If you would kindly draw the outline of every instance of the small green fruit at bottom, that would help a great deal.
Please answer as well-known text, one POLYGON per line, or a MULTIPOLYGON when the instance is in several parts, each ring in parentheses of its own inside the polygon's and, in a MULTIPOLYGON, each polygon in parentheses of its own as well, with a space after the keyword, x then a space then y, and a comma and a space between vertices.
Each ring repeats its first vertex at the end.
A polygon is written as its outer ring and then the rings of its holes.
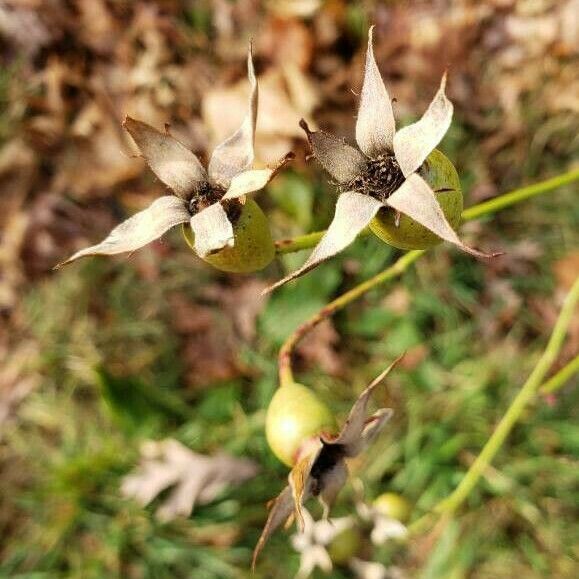
POLYGON ((286 465, 291 466, 295 463, 300 447, 323 432, 328 434, 336 432, 336 425, 334 417, 327 406, 320 400, 312 390, 300 384, 292 383, 280 387, 274 395, 267 410, 266 421, 266 439, 273 453, 286 465))
MULTIPOLYGON (((254 200, 247 199, 236 222, 233 226, 235 243, 233 247, 226 247, 215 253, 207 256, 202 259, 214 267, 220 270, 233 273, 249 273, 263 269, 272 261, 275 255, 275 248, 266 216, 254 200)), ((194 234, 188 225, 184 224, 182 231, 189 246, 194 250, 194 234)))
MULTIPOLYGON (((440 150, 434 149, 418 172, 434 191, 449 189, 435 193, 439 203, 450 225, 455 229, 459 226, 463 209, 463 196, 458 175, 452 163, 440 150)), ((386 243, 403 250, 426 249, 441 243, 442 239, 415 221, 404 215, 401 215, 398 227, 395 222, 395 211, 389 208, 382 208, 377 215, 370 223, 370 230, 379 238, 386 243)))
POLYGON ((334 564, 340 565, 348 563, 358 552, 361 544, 361 534, 358 528, 354 527, 349 527, 337 535, 331 542, 328 548, 328 553, 334 564))
POLYGON ((410 503, 405 498, 400 495, 395 493, 388 492, 380 495, 374 500, 373 505, 378 512, 383 515, 397 520, 403 523, 409 519, 411 513, 412 507, 410 503))

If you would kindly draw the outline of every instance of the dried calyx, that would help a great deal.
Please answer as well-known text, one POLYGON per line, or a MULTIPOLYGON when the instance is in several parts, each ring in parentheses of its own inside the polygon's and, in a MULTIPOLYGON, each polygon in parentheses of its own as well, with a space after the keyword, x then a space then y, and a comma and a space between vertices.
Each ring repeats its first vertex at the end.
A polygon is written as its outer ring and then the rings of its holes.
POLYGON ((240 200, 234 199, 227 201, 222 201, 227 191, 224 187, 216 183, 211 183, 207 181, 202 183, 198 189, 193 193, 188 203, 188 209, 191 216, 193 216, 205 209, 216 203, 222 202, 223 207, 231 224, 235 226, 241 214, 243 206, 240 200))
POLYGON ((366 165, 356 177, 347 183, 340 186, 341 191, 353 191, 371 196, 379 201, 384 202, 401 186, 405 179, 399 165, 393 152, 387 152, 374 159, 368 159, 366 165))
POLYGON ((328 518, 330 510, 347 479, 348 474, 346 459, 358 456, 374 441, 392 415, 392 410, 384 408, 367 417, 367 407, 371 396, 376 388, 400 360, 401 356, 395 361, 365 389, 354 404, 344 425, 337 435, 328 435, 320 433, 316 442, 307 454, 302 453, 289 474, 288 479, 289 484, 272 503, 267 521, 254 552, 253 565, 272 533, 294 515, 299 528, 303 531, 305 518, 305 502, 312 497, 317 497, 324 508, 324 518, 328 518))
POLYGON ((263 267, 273 259, 274 247, 266 220, 258 206, 246 197, 264 187, 284 164, 292 158, 291 154, 285 156, 274 168, 252 169, 258 100, 258 85, 254 70, 250 45, 247 61, 250 90, 247 113, 239 129, 214 149, 206 170, 195 155, 166 130, 162 132, 143 122, 127 117, 123 125, 133 139, 143 157, 157 177, 168 187, 171 193, 154 201, 151 206, 128 219, 113 229, 107 238, 97 245, 81 250, 60 265, 91 255, 112 255, 134 251, 155 240, 176 225, 188 224, 194 250, 202 258, 212 263, 209 258, 221 256, 215 266, 228 271, 254 271, 263 267))
POLYGON ((372 42, 373 28, 370 27, 366 57, 365 71, 356 125, 356 140, 358 147, 351 146, 338 137, 323 131, 311 131, 303 120, 300 125, 306 133, 312 154, 337 184, 340 191, 333 220, 328 229, 303 266, 269 288, 271 290, 302 275, 346 248, 364 228, 376 223, 377 216, 394 215, 402 217, 404 229, 410 232, 409 237, 404 233, 377 235, 383 239, 401 238, 399 243, 391 243, 405 249, 423 249, 444 239, 476 257, 492 257, 464 244, 457 235, 452 222, 460 218, 462 195, 459 187, 431 183, 425 175, 424 165, 427 160, 441 157, 436 148, 452 122, 453 106, 445 94, 446 74, 442 79, 438 90, 424 115, 415 123, 397 130, 390 97, 384 84, 374 57, 372 42), (449 205, 438 197, 440 190, 453 189, 455 198, 449 205))

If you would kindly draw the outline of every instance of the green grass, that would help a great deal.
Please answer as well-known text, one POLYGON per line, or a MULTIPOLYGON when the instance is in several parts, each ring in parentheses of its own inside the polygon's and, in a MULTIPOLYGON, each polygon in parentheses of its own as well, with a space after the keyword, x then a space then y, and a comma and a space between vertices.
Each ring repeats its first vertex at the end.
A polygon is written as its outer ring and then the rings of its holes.
MULTIPOLYGON (((286 335, 333 295, 384 268, 395 253, 371 237, 357 242, 345 255, 274 295, 258 320, 258 341, 241 345, 240 355, 249 370, 243 378, 192 391, 183 388, 180 341, 170 324, 169 298, 175 291, 201 302, 204 284, 220 277, 201 266, 183 247, 159 264, 162 274, 154 281, 145 280, 132 261, 87 261, 49 277, 25 296, 28 329, 40 352, 35 368, 43 382, 24 402, 3 443, 3 502, 0 518, 3 534, 1 573, 16 577, 247 577, 250 554, 265 518, 265 503, 283 487, 286 470, 272 456, 263 438, 264 409, 276 386, 275 352, 286 335), (198 451, 213 452, 217 447, 258 460, 262 473, 253 481, 196 510, 190 519, 161 526, 151 513, 120 497, 119 480, 136 462, 141 439, 173 436, 198 451), (355 260, 360 270, 346 278, 340 275, 341 264, 355 260)), ((534 298, 548 299, 554 287, 549 265, 566 250, 556 241, 572 237, 565 205, 570 194, 560 191, 500 216, 501 230, 482 234, 507 249, 520 238, 518 224, 535 222, 547 206, 557 213, 564 228, 556 233, 543 228, 532 238, 543 250, 541 259, 529 265, 533 275, 505 274, 523 303, 510 327, 491 326, 505 305, 484 266, 445 246, 434 251, 396 284, 408 293, 407 311, 396 311, 384 299, 392 288, 377 290, 338 315, 335 322, 342 338, 338 349, 348 371, 336 380, 311 367, 299 379, 317 390, 341 417, 366 381, 402 350, 425 346, 427 356, 409 371, 397 370, 379 398, 396 408, 394 423, 366 457, 357 474, 365 481, 370 498, 388 489, 400 493, 414 504, 416 517, 453 490, 532 367, 546 340, 541 321, 525 306, 534 298)), ((427 550, 412 543, 405 549, 382 548, 376 557, 397 564, 416 577, 511 577, 514 571, 523 577, 571 577, 577 535, 573 520, 578 430, 573 424, 573 392, 566 389, 552 407, 540 399, 527 413, 456 521, 449 524, 427 550)), ((278 532, 264 552, 257 576, 291 577, 298 563, 284 532, 278 532)), ((345 492, 337 512, 352 510, 352 493, 345 492)), ((335 570, 335 577, 348 576, 346 570, 335 570)))

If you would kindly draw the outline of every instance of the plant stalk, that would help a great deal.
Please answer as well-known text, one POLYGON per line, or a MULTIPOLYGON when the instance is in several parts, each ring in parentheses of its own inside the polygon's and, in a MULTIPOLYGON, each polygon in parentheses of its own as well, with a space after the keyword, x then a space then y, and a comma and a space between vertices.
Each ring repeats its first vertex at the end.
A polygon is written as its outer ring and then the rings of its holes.
POLYGON ((566 333, 579 299, 579 276, 566 298, 544 352, 530 375, 509 407, 493 433, 457 487, 451 494, 436 505, 431 513, 426 514, 411 525, 409 529, 412 534, 419 533, 432 522, 436 516, 445 515, 452 515, 466 500, 484 472, 502 446, 527 405, 538 393, 539 389, 543 390, 552 380, 548 382, 541 388, 542 381, 559 354, 566 333))
MULTIPOLYGON (((322 321, 372 289, 402 274, 425 253, 425 250, 413 250, 404 254, 392 265, 375 276, 356 286, 329 303, 302 324, 286 339, 279 352, 279 374, 280 386, 291 383, 294 379, 291 366, 293 350, 298 342, 317 325, 322 321)), ((568 184, 579 179, 579 170, 573 170, 542 182, 514 190, 490 200, 474 206, 464 211, 462 216, 465 221, 473 220, 485 215, 489 215, 525 200, 568 184)), ((288 253, 312 247, 316 245, 325 232, 321 231, 286 240, 276 242, 277 253, 288 253)))

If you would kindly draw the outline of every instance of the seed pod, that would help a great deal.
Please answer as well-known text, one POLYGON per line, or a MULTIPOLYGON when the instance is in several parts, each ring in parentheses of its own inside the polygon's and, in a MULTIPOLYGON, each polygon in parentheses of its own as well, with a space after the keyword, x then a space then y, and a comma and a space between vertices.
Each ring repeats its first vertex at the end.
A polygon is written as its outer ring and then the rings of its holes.
POLYGON ((356 555, 360 548, 362 540, 360 531, 356 526, 351 526, 341 532, 333 539, 328 547, 328 553, 333 563, 338 565, 342 565, 347 563, 356 555))
POLYGON ((402 496, 396 493, 387 492, 378 496, 373 503, 374 508, 382 515, 399 521, 403 523, 409 519, 412 508, 411 504, 402 496))
MULTIPOLYGON (((460 223, 463 206, 463 196, 458 175, 452 162, 439 150, 435 149, 430 154, 417 173, 427 182, 435 193, 438 201, 450 225, 456 230, 460 223)), ((430 248, 442 242, 441 238, 406 215, 400 214, 398 224, 395 211, 390 208, 384 207, 370 223, 369 227, 373 233, 383 241, 397 248, 406 250, 430 248)))
MULTIPOLYGON (((234 242, 233 247, 225 247, 217 252, 203 258, 207 263, 220 270, 233 273, 249 273, 263 269, 272 261, 275 255, 275 248, 266 216, 254 200, 247 199, 241 207, 241 212, 233 222, 234 242)), ((184 225, 182 229, 185 238, 190 248, 194 250, 194 236, 190 227, 184 225)))
POLYGON ((321 434, 333 434, 336 430, 336 425, 334 417, 328 408, 316 395, 312 390, 300 384, 293 383, 279 388, 271 400, 266 417, 266 439, 273 453, 284 463, 290 467, 294 464, 300 452, 311 440, 315 440, 321 434))

